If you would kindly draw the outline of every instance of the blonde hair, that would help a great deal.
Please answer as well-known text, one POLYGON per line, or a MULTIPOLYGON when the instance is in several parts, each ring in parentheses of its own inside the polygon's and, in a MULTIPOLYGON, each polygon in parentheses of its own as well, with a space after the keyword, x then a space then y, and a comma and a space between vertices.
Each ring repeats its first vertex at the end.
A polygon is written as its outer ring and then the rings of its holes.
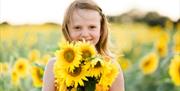
POLYGON ((63 23, 62 26, 62 31, 64 36, 66 40, 71 42, 73 40, 70 37, 70 35, 68 29, 68 24, 70 23, 72 16, 74 10, 77 9, 85 9, 94 10, 98 12, 99 12, 99 13, 101 17, 101 23, 100 38, 98 42, 95 46, 99 54, 100 52, 100 54, 108 57, 112 57, 112 56, 108 48, 108 23, 107 19, 103 13, 102 14, 102 9, 94 2, 91 0, 77 0, 73 1, 67 9, 65 14, 64 17, 63 23))

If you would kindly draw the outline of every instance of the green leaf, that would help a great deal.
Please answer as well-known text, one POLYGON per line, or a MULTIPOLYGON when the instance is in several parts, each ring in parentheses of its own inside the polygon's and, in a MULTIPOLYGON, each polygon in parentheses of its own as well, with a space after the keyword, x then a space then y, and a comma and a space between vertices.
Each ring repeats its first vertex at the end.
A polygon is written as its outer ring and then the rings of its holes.
POLYGON ((88 81, 85 81, 85 91, 95 91, 96 81, 96 79, 94 78, 88 77, 88 81))

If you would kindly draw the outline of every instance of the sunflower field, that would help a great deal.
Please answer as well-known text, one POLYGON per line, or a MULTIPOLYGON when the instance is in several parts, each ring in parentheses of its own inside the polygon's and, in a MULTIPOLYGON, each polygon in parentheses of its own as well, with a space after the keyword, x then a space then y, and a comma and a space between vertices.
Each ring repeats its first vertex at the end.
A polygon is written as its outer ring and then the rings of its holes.
MULTIPOLYGON (((116 55, 117 61, 123 70, 125 82, 125 87, 126 91, 180 91, 180 22, 174 25, 172 21, 167 21, 164 27, 158 25, 154 26, 150 26, 145 23, 110 23, 109 42, 111 51, 116 55)), ((41 91, 42 83, 42 79, 45 67, 49 59, 55 56, 55 52, 58 48, 58 43, 64 40, 61 30, 61 26, 56 24, 49 23, 40 25, 11 25, 3 23, 0 26, 0 91, 41 91)))

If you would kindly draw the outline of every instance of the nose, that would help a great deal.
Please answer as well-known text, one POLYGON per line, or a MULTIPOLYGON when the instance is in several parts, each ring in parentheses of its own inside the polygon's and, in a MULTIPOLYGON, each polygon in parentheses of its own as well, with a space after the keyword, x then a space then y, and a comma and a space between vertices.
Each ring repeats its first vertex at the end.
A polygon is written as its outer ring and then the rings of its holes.
POLYGON ((89 31, 87 29, 83 29, 81 32, 81 37, 86 39, 87 38, 89 37, 89 31))

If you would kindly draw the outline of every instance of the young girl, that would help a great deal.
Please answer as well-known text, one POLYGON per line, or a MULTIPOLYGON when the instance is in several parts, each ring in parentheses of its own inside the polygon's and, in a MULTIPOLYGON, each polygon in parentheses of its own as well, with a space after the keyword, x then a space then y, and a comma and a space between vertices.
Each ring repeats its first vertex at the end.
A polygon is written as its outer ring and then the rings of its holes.
MULTIPOLYGON (((98 5, 91 0, 75 0, 74 3, 73 1, 67 10, 67 11, 65 14, 63 23, 62 28, 63 33, 66 40, 71 42, 72 41, 81 41, 83 40, 88 41, 95 46, 96 49, 98 53, 102 55, 112 59, 112 56, 108 49, 108 29, 107 22, 106 18, 101 9, 98 5)), ((55 80, 53 72, 53 65, 56 60, 56 58, 50 60, 45 69, 44 77, 43 78, 43 82, 42 91, 55 91, 57 87, 56 86, 54 80, 55 80)), ((110 91, 124 91, 124 81, 123 74, 119 66, 119 71, 120 71, 118 76, 110 88, 110 91)))

